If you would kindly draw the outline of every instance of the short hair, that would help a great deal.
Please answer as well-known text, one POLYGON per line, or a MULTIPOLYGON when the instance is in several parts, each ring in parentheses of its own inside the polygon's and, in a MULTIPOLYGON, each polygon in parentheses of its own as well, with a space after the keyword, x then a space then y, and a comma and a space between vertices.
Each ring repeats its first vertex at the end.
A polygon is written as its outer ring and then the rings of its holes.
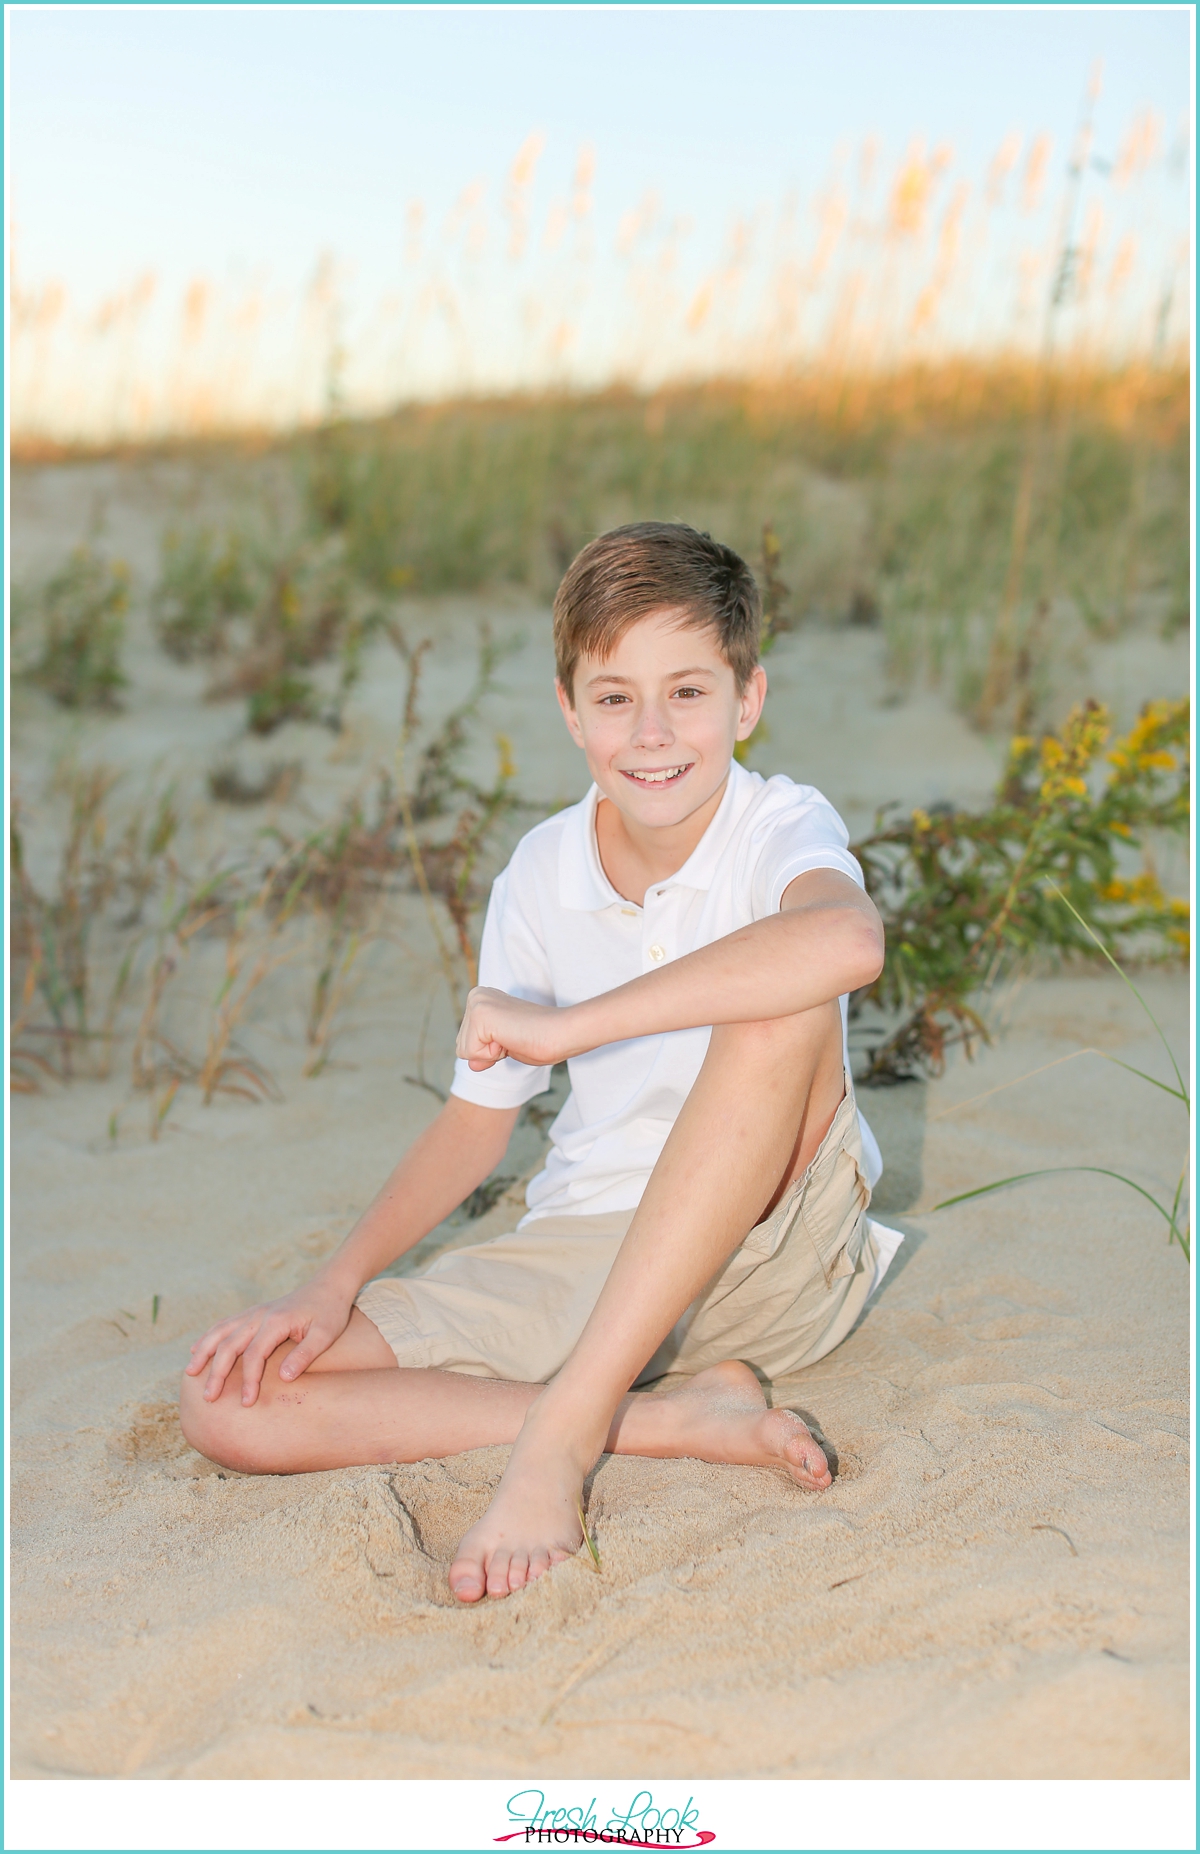
POLYGON ((721 654, 734 673, 739 692, 744 689, 758 661, 762 610, 761 595, 751 570, 735 551, 684 523, 645 521, 614 528, 588 543, 574 559, 563 578, 554 601, 554 641, 558 678, 573 702, 573 681, 581 654, 606 659, 628 627, 654 612, 672 608, 686 614, 682 624, 715 632, 721 654))

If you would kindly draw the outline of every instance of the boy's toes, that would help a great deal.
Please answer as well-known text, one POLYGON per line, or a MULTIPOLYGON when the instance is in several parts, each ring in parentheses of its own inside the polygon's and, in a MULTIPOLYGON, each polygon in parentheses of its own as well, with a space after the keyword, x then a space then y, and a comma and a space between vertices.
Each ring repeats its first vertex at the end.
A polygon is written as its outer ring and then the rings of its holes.
POLYGON ((794 1454, 789 1450, 790 1464, 794 1478, 802 1485, 811 1489, 822 1490, 831 1485, 832 1477, 823 1454, 813 1443, 810 1447, 797 1449, 794 1454))
POLYGON ((530 1557, 525 1551, 517 1550, 511 1556, 508 1569, 507 1586, 510 1593, 522 1589, 530 1577, 530 1557))
POLYGON ((479 1601, 485 1593, 486 1584, 482 1568, 477 1561, 466 1558, 457 1558, 451 1567, 448 1579, 451 1590, 456 1599, 464 1603, 473 1603, 479 1601))
POLYGON ((771 1415, 780 1424, 779 1435, 783 1457, 797 1483, 811 1490, 823 1490, 831 1484, 832 1478, 824 1452, 805 1424, 792 1411, 780 1411, 771 1415))
POLYGON ((821 1490, 831 1484, 832 1478, 825 1456, 811 1436, 806 1436, 793 1443, 789 1451, 793 1473, 803 1484, 821 1490))
POLYGON ((509 1570, 513 1559, 508 1551, 495 1551, 488 1560, 486 1585, 488 1597, 506 1597, 510 1592, 509 1570))
POLYGON ((549 1555, 546 1550, 538 1548, 531 1551, 529 1555, 528 1566, 528 1580, 532 1582, 544 1575, 552 1567, 549 1555))

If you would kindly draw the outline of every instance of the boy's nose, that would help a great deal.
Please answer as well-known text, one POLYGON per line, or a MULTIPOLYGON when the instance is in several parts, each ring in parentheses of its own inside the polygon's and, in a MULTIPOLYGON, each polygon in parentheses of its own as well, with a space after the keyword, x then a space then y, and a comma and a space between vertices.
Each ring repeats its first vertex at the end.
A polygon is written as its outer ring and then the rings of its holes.
POLYGON ((674 738, 667 716, 653 704, 646 704, 638 715, 631 739, 631 745, 652 749, 668 744, 674 738))

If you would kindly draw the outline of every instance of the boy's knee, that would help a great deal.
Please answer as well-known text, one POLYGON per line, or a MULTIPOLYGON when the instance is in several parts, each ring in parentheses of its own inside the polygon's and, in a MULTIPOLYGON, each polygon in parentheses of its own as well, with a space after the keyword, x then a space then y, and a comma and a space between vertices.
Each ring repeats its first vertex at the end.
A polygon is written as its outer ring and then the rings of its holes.
POLYGON ((718 1049, 731 1054, 745 1053, 752 1057, 766 1058, 779 1052, 812 1051, 817 1054, 827 1042, 836 1040, 839 1050, 841 1043, 841 1015, 838 1001, 833 1001, 789 1016, 714 1026, 713 1042, 718 1049))
POLYGON ((251 1412, 243 1409, 233 1387, 228 1382, 221 1397, 212 1404, 203 1398, 203 1380, 183 1375, 180 1398, 180 1418, 183 1435, 191 1447, 218 1465, 244 1474, 270 1471, 256 1459, 251 1434, 251 1412))

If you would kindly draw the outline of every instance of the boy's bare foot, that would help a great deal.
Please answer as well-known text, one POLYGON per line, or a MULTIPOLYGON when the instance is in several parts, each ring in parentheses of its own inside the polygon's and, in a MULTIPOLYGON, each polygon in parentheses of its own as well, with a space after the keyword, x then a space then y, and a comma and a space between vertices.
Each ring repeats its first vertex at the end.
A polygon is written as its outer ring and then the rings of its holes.
MULTIPOLYGON (((606 1441, 609 1449, 658 1457, 693 1457, 713 1462, 783 1468, 802 1487, 816 1491, 830 1486, 832 1477, 822 1450, 802 1420, 788 1409, 769 1409, 754 1373, 737 1361, 727 1361, 697 1375, 685 1386, 662 1397, 633 1397, 623 1403, 606 1441)), ((551 1566, 575 1554, 582 1542, 577 1510, 585 1468, 574 1461, 569 1452, 528 1419, 497 1492, 483 1519, 464 1536, 449 1574, 450 1589, 461 1602, 472 1603, 484 1596, 505 1596, 544 1574, 551 1566)))
POLYGON ((832 1480, 826 1457, 802 1419, 789 1409, 770 1409, 757 1379, 747 1365, 730 1360, 701 1372, 679 1389, 662 1398, 636 1399, 618 1416, 620 1451, 631 1452, 631 1420, 646 1419, 657 1413, 673 1428, 677 1446, 653 1448, 654 1454, 690 1456, 713 1462, 784 1468, 800 1486, 813 1491, 825 1490, 832 1480))
POLYGON ((564 1449, 547 1447, 545 1443, 522 1432, 496 1494, 482 1520, 463 1537, 448 1576, 451 1589, 458 1601, 471 1604, 484 1596, 503 1597, 523 1587, 576 1552, 583 1541, 577 1511, 586 1466, 578 1466, 564 1449))

